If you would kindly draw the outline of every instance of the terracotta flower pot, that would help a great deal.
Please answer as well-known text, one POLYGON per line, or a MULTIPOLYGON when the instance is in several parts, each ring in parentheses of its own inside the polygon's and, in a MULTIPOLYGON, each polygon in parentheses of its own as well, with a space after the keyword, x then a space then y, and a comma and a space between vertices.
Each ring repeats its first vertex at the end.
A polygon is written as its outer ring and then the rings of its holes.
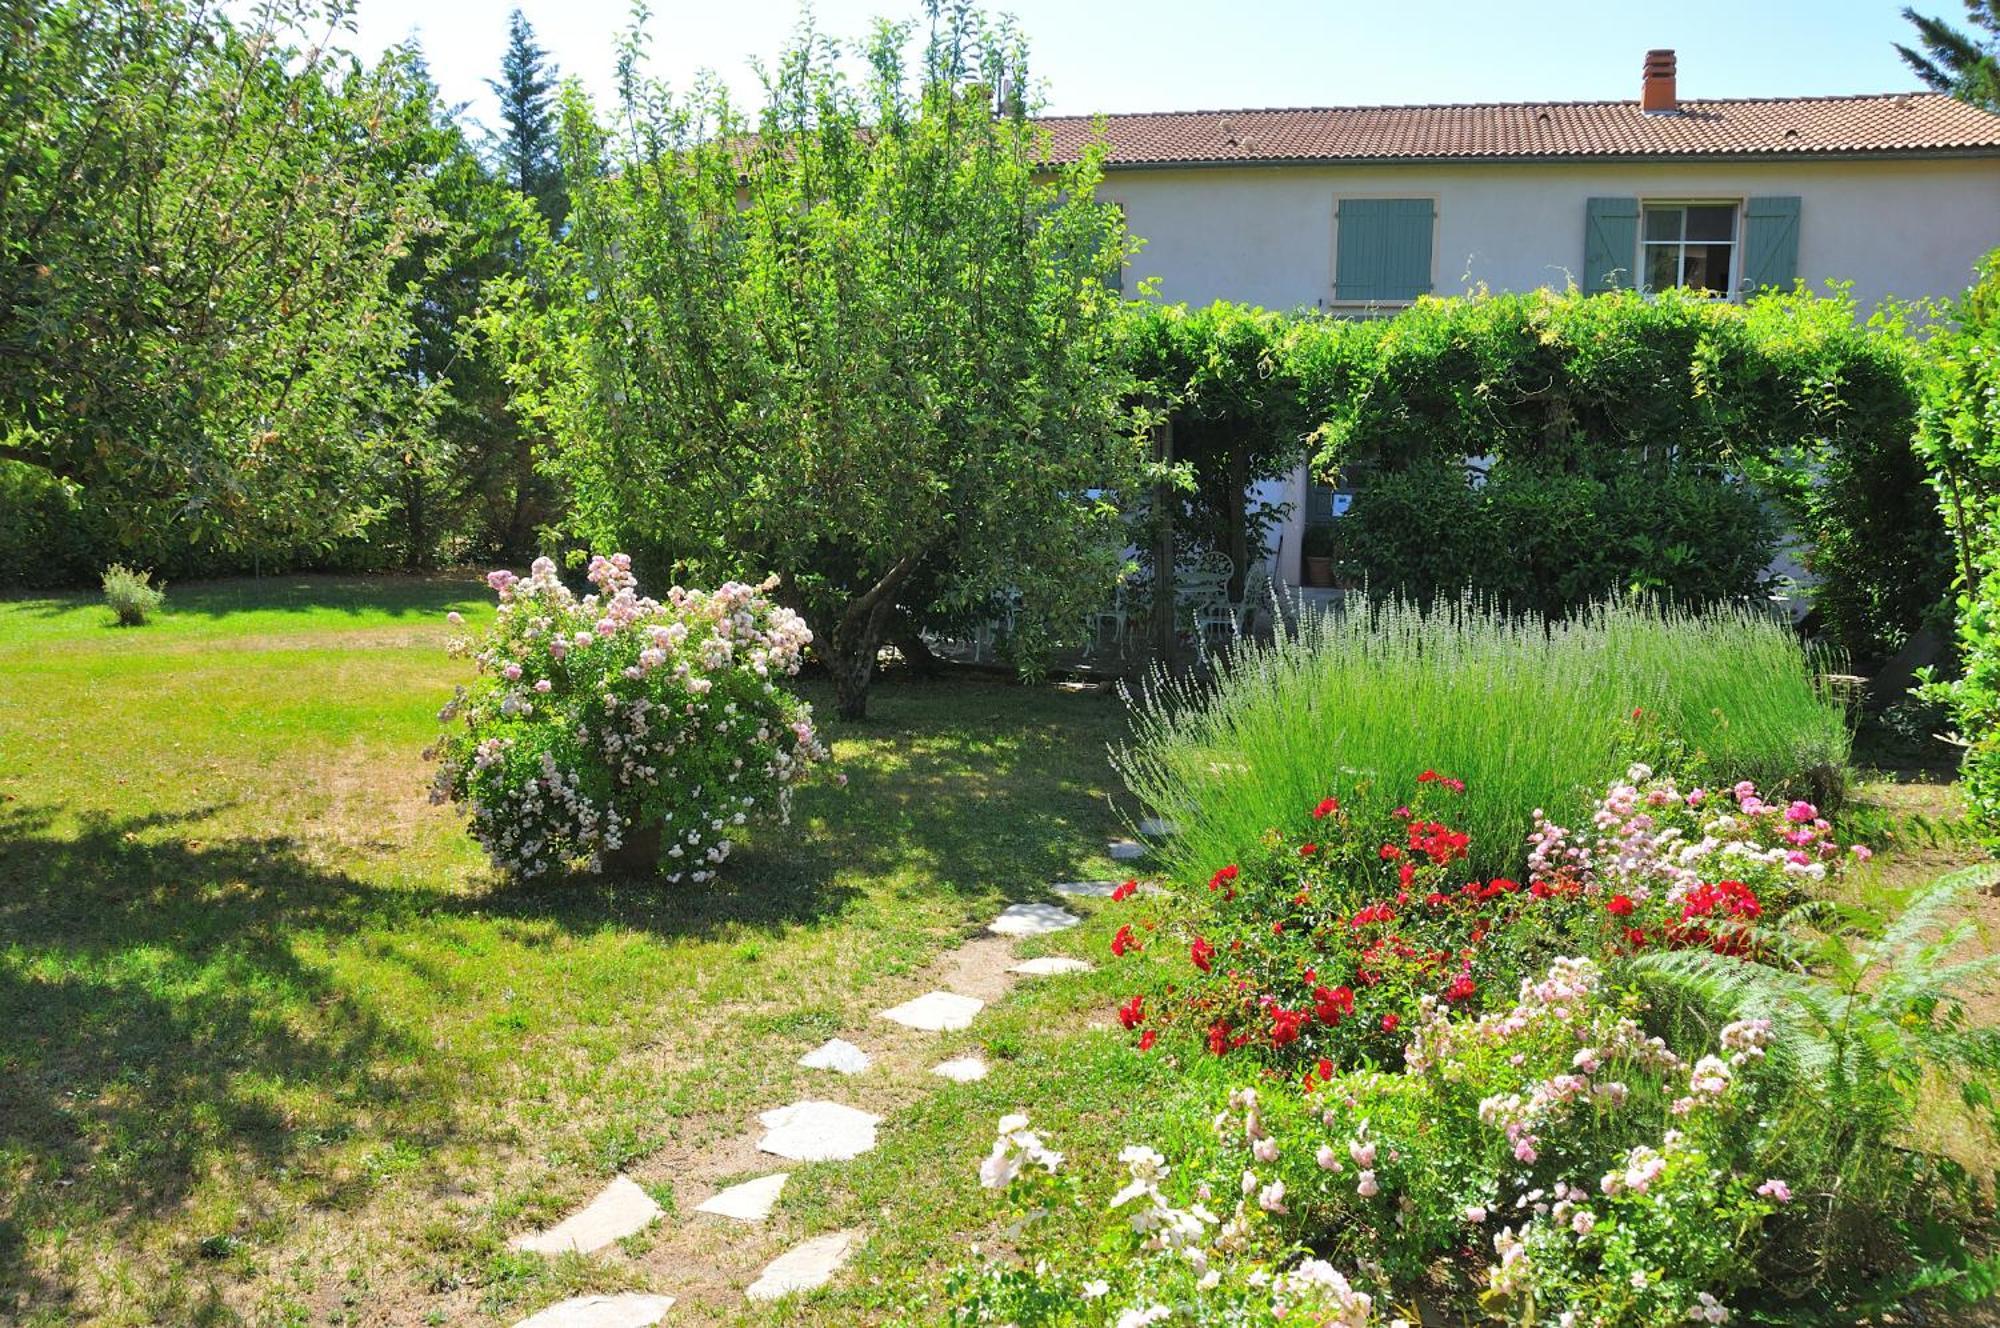
POLYGON ((605 855, 604 862, 607 871, 620 876, 649 877, 657 873, 663 845, 661 828, 657 823, 647 826, 627 828, 619 848, 605 855))

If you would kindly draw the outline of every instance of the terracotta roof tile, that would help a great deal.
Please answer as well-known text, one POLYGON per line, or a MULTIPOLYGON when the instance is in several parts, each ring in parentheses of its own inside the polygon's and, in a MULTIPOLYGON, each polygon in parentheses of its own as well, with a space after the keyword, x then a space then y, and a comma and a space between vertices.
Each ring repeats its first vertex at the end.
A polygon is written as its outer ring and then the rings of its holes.
MULTIPOLYGON (((1781 156, 2000 151, 2000 117, 1940 94, 1904 93, 1839 97, 1686 101, 1672 114, 1645 114, 1636 101, 1312 108, 1122 114, 1103 117, 1111 167, 1271 162, 1781 156)), ((1055 160, 1073 160, 1094 133, 1094 117, 1043 117, 1053 136, 1055 160)))

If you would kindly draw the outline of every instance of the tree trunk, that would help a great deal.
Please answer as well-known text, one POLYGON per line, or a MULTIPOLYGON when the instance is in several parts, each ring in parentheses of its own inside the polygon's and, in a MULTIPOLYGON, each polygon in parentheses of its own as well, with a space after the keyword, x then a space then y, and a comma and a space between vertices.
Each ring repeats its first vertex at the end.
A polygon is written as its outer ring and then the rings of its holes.
POLYGON ((889 639, 897 648, 914 672, 923 678, 934 678, 941 672, 940 660, 924 640, 917 625, 908 614, 898 612, 889 632, 889 639))
MULTIPOLYGON (((1155 659, 1164 667, 1171 668, 1177 647, 1174 574, 1173 505, 1178 501, 1171 485, 1162 483, 1155 486, 1153 500, 1157 526, 1154 554, 1154 577, 1152 615, 1152 630, 1155 659)), ((1168 418, 1154 430, 1154 459, 1164 465, 1172 461, 1172 423, 1168 418)))
POLYGON ((1229 452, 1227 471, 1227 553, 1234 567, 1229 584, 1229 600, 1239 602, 1243 596, 1250 556, 1247 529, 1248 455, 1239 445, 1229 452))
POLYGON ((895 591, 922 560, 919 553, 902 558, 872 588, 848 606, 831 633, 821 657, 832 675, 836 696, 836 712, 842 719, 865 719, 868 694, 884 633, 896 610, 895 591))

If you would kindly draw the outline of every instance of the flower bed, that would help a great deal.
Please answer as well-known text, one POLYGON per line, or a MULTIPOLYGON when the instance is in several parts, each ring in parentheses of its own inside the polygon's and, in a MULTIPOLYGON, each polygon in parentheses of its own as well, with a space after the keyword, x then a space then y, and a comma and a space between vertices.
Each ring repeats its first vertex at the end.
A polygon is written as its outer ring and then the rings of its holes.
POLYGON ((551 559, 537 559, 525 581, 504 570, 487 577, 501 603, 486 638, 453 643, 476 660, 482 679, 458 692, 438 718, 459 723, 428 753, 440 760, 432 798, 467 804, 472 832, 500 870, 535 877, 577 866, 594 872, 622 850, 643 867, 665 858, 669 880, 707 881, 731 852, 734 834, 754 816, 786 817, 791 786, 827 754, 814 729, 810 707, 779 686, 797 670, 812 635, 798 616, 765 597, 771 585, 726 584, 711 592, 675 587, 664 602, 640 595, 626 556, 593 557, 587 575, 597 591, 579 598, 563 584, 551 559))
POLYGON ((1186 961, 1143 966, 1152 988, 1135 992, 1120 1006, 1119 1019, 1148 1050, 1169 1035, 1219 1057, 1244 1052, 1312 1082, 1351 1066, 1398 1064, 1424 1010, 1436 1006, 1483 1010, 1555 954, 1611 956, 1644 949, 1701 947, 1727 954, 1751 954, 1766 908, 1788 908, 1843 859, 1827 822, 1809 803, 1766 803, 1747 781, 1719 798, 1635 766, 1596 803, 1589 832, 1578 835, 1538 814, 1522 877, 1474 878, 1466 869, 1471 837, 1455 827, 1454 807, 1466 790, 1462 780, 1431 770, 1418 775, 1406 801, 1379 815, 1366 811, 1366 789, 1324 798, 1285 828, 1266 831, 1253 858, 1220 865, 1194 896, 1128 922, 1112 940, 1114 957, 1168 949, 1186 961))

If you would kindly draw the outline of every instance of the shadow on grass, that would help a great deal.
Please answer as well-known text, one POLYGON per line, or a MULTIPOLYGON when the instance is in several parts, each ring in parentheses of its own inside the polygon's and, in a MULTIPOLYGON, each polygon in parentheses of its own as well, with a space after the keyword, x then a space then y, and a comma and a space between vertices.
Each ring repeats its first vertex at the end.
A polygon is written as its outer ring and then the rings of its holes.
MULTIPOLYGON (((465 609, 487 605, 492 597, 478 574, 467 570, 428 573, 355 575, 305 574, 170 583, 167 602, 159 617, 190 616, 217 618, 244 612, 337 612, 357 616, 439 619, 451 608, 465 609)), ((67 591, 27 592, 0 597, 14 612, 33 617, 54 617, 102 603, 97 590, 81 588, 67 591)), ((106 609, 105 627, 115 626, 106 609)))
MULTIPOLYGON (((207 1168, 226 1159, 267 1174, 294 1166, 313 1148, 353 1132, 364 1118, 393 1110, 430 1071, 421 1047, 379 1021, 294 952, 294 931, 341 932, 382 913, 377 890, 307 863, 282 839, 236 839, 212 843, 157 834, 208 816, 88 817, 75 837, 55 835, 48 811, 0 810, 0 1153, 32 1163, 21 1187, 0 1195, 0 1287, 20 1275, 22 1233, 47 1217, 66 1227, 81 1217, 125 1227, 175 1208, 207 1168)), ((399 891, 403 907, 422 903, 399 891)))

